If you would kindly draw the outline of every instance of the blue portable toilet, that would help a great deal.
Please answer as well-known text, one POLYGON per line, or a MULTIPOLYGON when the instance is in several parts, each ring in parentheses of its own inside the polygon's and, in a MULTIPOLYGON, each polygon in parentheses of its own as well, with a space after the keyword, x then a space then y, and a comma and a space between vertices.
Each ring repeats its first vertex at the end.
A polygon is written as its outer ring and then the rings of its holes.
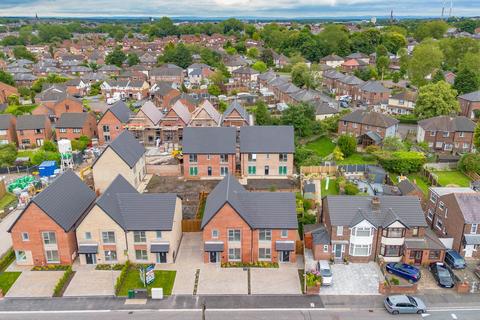
POLYGON ((57 169, 57 165, 55 161, 45 161, 41 163, 39 167, 39 171, 40 177, 48 177, 54 175, 55 170, 57 169))

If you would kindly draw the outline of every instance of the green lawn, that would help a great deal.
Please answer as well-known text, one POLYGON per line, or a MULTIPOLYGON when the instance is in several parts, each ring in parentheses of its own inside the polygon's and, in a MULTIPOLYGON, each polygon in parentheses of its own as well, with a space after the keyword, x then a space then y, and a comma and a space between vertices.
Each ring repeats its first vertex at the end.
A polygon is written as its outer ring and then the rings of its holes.
POLYGON ((17 279, 20 276, 21 272, 0 272, 0 288, 2 291, 4 295, 5 295, 17 279))
POLYGON ((434 173, 438 178, 438 182, 441 186, 456 185, 460 187, 469 187, 470 185, 471 179, 462 173, 458 171, 435 171, 434 173))
POLYGON ((328 155, 334 151, 335 145, 328 137, 320 137, 320 138, 309 143, 307 143, 305 147, 310 150, 314 151, 318 156, 323 157, 327 156, 328 155))
POLYGON ((335 162, 339 165, 364 164, 376 164, 377 162, 374 156, 367 154, 359 153, 355 153, 350 156, 345 158, 344 160, 339 161, 335 162))
POLYGON ((16 199, 16 196, 12 194, 7 192, 4 197, 0 199, 0 209, 4 208, 5 207, 11 203, 16 199))
POLYGON ((418 187, 423 191, 424 195, 428 196, 428 190, 430 186, 429 182, 422 176, 418 174, 411 174, 407 176, 410 181, 413 182, 415 181, 418 187))
MULTIPOLYGON (((148 291, 150 296, 151 287, 163 288, 163 295, 171 295, 176 275, 176 271, 158 270, 154 270, 155 278, 154 282, 150 284, 148 291)), ((128 296, 128 291, 133 289, 144 288, 143 284, 140 279, 139 272, 137 269, 131 269, 128 273, 122 286, 118 294, 120 296, 128 296)))
POLYGON ((338 195, 339 193, 339 189, 338 184, 336 179, 330 179, 329 182, 329 187, 327 191, 326 188, 326 179, 322 179, 321 184, 321 196, 322 198, 329 195, 338 195))

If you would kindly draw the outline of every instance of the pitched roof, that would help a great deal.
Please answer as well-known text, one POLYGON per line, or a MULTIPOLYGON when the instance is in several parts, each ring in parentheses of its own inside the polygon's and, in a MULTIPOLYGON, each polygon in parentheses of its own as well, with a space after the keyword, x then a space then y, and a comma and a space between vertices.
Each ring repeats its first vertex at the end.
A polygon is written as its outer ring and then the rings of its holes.
POLYGON ((140 110, 147 116, 154 125, 157 125, 159 121, 164 117, 163 113, 150 101, 146 101, 148 102, 144 103, 140 110))
POLYGON ((34 203, 48 215, 53 220, 66 231, 70 231, 81 217, 90 207, 96 197, 95 192, 88 187, 73 171, 69 170, 58 177, 54 182, 32 199, 32 203, 34 203))
POLYGON ((188 124, 191 118, 191 114, 186 106, 180 101, 176 101, 173 106, 172 109, 184 123, 188 124))
POLYGON ((236 150, 236 128, 230 127, 186 127, 183 131, 183 153, 190 154, 235 154, 236 150))
POLYGON ((390 127, 399 123, 398 120, 377 112, 371 111, 361 110, 359 109, 346 115, 341 118, 341 121, 344 121, 358 123, 379 127, 386 128, 390 127))
POLYGON ((331 106, 330 105, 328 102, 320 101, 314 101, 316 102, 312 103, 315 108, 315 114, 317 115, 321 115, 336 114, 340 112, 335 108, 331 106))
POLYGON ((215 108, 208 100, 204 100, 194 112, 192 115, 192 120, 198 116, 203 109, 208 115, 209 115, 211 119, 215 121, 215 123, 219 124, 221 119, 221 115, 215 108))
POLYGON ((480 90, 478 91, 472 92, 464 94, 459 96, 459 98, 470 101, 475 102, 480 102, 480 90))
POLYGON ((87 119, 89 114, 86 112, 82 112, 80 113, 62 113, 60 117, 59 121, 56 125, 57 128, 83 128, 84 124, 87 119))
POLYGON ((11 126, 11 121, 13 117, 12 115, 8 114, 0 114, 0 130, 8 130, 11 126))
POLYGON ((45 115, 22 115, 17 117, 17 121, 16 128, 18 130, 28 130, 41 129, 45 129, 46 118, 45 115))
POLYGON ((422 192, 422 190, 414 183, 407 179, 405 179, 398 183, 397 186, 398 188, 402 194, 402 195, 406 195, 414 191, 418 191, 422 192))
POLYGON ((126 104, 126 103, 122 101, 119 101, 115 103, 106 111, 111 111, 120 122, 124 123, 128 122, 129 118, 130 118, 131 112, 129 108, 126 104))
POLYGON ((366 81, 360 88, 361 90, 369 92, 390 92, 390 90, 386 88, 378 81, 366 81))
POLYGON ((173 193, 140 194, 123 176, 118 175, 100 197, 97 199, 96 204, 107 214, 121 227, 125 230, 131 231, 166 230, 172 230, 176 204, 177 195, 173 193))
POLYGON ((377 196, 380 202, 377 210, 372 205, 372 196, 327 196, 324 200, 328 207, 331 224, 334 226, 353 226, 365 219, 371 223, 374 227, 386 227, 397 220, 408 227, 423 226, 427 226, 422 208, 419 199, 414 196, 377 196))
POLYGON ((298 225, 296 214, 296 202, 294 193, 282 192, 248 192, 233 176, 229 174, 214 188, 207 198, 204 215, 201 226, 205 227, 208 223, 225 204, 229 204, 245 221, 253 229, 263 228, 282 229, 297 229, 298 225))
POLYGON ((453 196, 454 200, 456 201, 465 220, 466 224, 480 223, 480 210, 477 208, 480 208, 480 193, 454 193, 448 196, 453 196))
POLYGON ((233 111, 237 111, 244 120, 247 121, 249 120, 249 115, 247 111, 242 106, 239 102, 235 100, 229 105, 223 114, 223 120, 230 115, 233 111))
POLYGON ((245 126, 240 129, 240 153, 293 153, 295 148, 294 145, 294 131, 292 126, 245 126))
POLYGON ((344 58, 341 57, 337 55, 333 54, 329 55, 328 55, 320 59, 320 61, 344 61, 344 58))
POLYGON ((128 130, 124 130, 117 138, 110 143, 108 147, 110 148, 132 168, 138 161, 142 157, 145 152, 144 146, 137 141, 133 135, 128 130))
POLYGON ((457 116, 453 117, 444 115, 446 116, 439 116, 419 121, 418 125, 427 131, 437 131, 460 132, 473 132, 475 128, 475 124, 476 123, 464 116, 457 116))

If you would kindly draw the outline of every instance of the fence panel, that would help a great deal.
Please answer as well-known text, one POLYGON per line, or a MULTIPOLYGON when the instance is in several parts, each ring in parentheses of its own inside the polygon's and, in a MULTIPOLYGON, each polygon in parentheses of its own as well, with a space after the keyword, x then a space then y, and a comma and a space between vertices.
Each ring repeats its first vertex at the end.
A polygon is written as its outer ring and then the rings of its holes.
POLYGON ((201 219, 185 219, 183 220, 182 221, 182 231, 185 232, 200 232, 201 230, 201 219))

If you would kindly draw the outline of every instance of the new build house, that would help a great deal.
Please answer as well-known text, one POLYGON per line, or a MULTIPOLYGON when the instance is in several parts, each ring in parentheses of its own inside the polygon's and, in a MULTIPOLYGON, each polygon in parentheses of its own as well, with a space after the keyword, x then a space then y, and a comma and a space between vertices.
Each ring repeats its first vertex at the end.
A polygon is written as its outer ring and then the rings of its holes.
POLYGON ((122 101, 118 101, 109 108, 105 112, 99 120, 97 124, 98 129, 99 143, 101 145, 107 143, 109 143, 117 138, 120 133, 124 130, 124 126, 128 123, 131 115, 131 112, 127 105, 122 101))
POLYGON ((280 192, 248 192, 230 173, 219 183, 208 196, 201 226, 203 234, 204 258, 205 263, 234 262, 254 262, 259 261, 282 262, 296 262, 295 242, 298 238, 295 194, 280 192))
POLYGON ((125 130, 111 143, 106 147, 100 156, 96 159, 92 165, 93 178, 96 190, 101 193, 108 187, 119 173, 132 185, 137 189, 146 174, 145 161, 145 147, 136 140, 132 133, 125 130))
POLYGON ((80 259, 80 264, 115 263, 124 263, 128 260, 137 263, 173 263, 177 254, 182 235, 181 225, 182 215, 182 201, 175 193, 140 194, 123 176, 118 175, 104 192, 97 200, 89 212, 83 217, 76 230, 80 259))
POLYGON ((95 199, 95 193, 72 171, 67 171, 57 178, 54 182, 32 199, 17 219, 9 229, 11 236, 17 264, 22 265, 34 265, 39 266, 49 264, 72 264, 77 255, 77 243, 74 229, 78 220, 89 210, 95 199))
POLYGON ((46 140, 51 140, 52 134, 51 124, 49 119, 43 115, 22 115, 17 117, 16 129, 16 133, 18 141, 19 147, 23 149, 28 148, 41 147, 46 140))
POLYGON ((63 139, 67 139, 71 140, 80 138, 81 136, 85 136, 91 139, 92 138, 97 136, 97 125, 95 117, 92 113, 86 112, 82 112, 78 113, 63 113, 60 117, 55 129, 56 131, 56 136, 57 140, 63 139))

